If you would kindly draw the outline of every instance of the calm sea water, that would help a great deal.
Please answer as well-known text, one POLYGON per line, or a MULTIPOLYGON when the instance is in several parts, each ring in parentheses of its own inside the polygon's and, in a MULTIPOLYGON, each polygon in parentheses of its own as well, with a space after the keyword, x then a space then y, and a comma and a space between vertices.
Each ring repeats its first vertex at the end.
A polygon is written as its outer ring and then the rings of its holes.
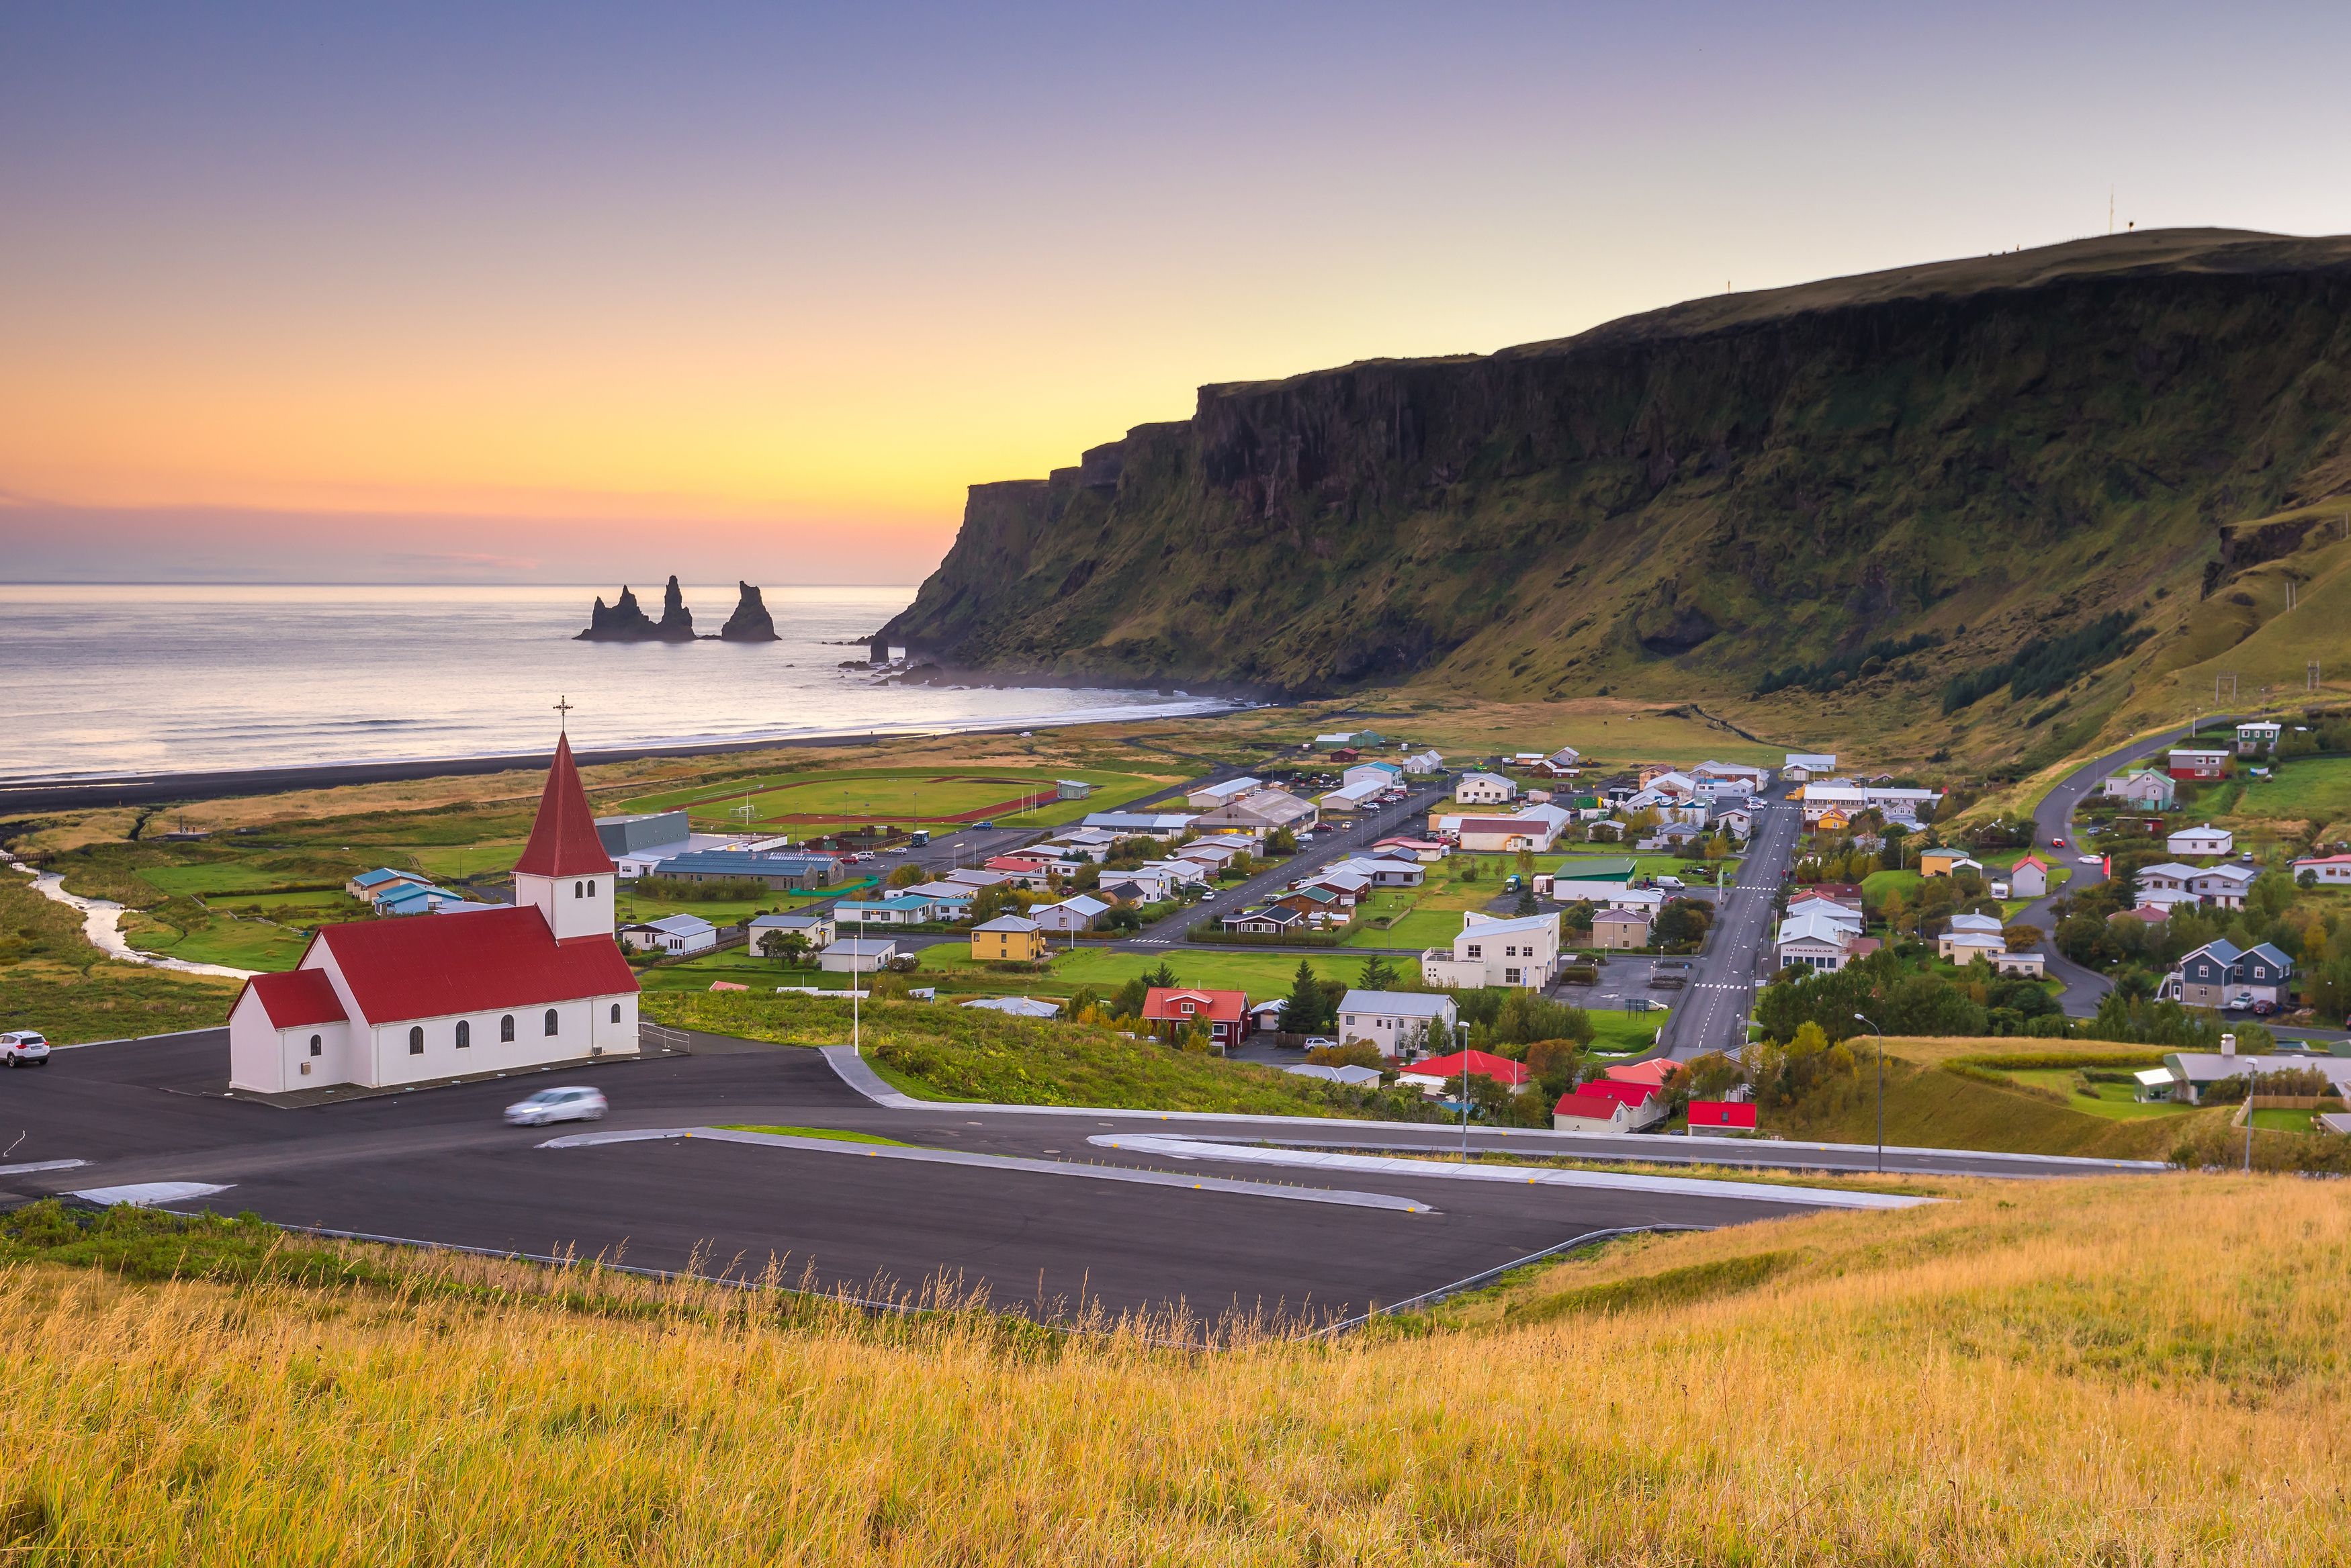
MULTIPOLYGON (((835 645, 868 636, 912 599, 910 588, 767 588, 766 598, 782 640, 772 644, 609 644, 572 641, 601 587, 0 586, 0 780, 528 753, 549 743, 558 698, 569 698, 574 742, 590 748, 851 732, 922 732, 1081 717, 1102 719, 1212 711, 1225 704, 1123 691, 883 687, 836 667, 864 648, 835 645)), ((685 589, 699 630, 715 633, 737 603, 734 586, 685 589)), ((660 585, 640 599, 659 616, 660 585)))

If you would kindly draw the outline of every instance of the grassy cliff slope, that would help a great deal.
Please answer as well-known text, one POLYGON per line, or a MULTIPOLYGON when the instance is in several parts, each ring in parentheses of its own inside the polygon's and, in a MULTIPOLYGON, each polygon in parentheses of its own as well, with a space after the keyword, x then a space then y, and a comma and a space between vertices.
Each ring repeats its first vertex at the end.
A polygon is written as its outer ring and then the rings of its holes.
MULTIPOLYGON (((1593 693, 1711 698, 1769 729, 1775 715, 1844 708, 1855 730, 1899 723, 1961 744, 1986 716, 2001 737, 2106 720, 2145 678, 2172 691, 2194 649, 2244 629, 2183 625, 2240 576, 2326 535, 2246 524, 2344 513, 2351 483, 2351 241, 2180 230, 2103 239, 1688 304, 1488 356, 1362 363, 1277 382, 1203 387, 1191 421, 1140 427, 1046 479, 976 485, 955 548, 883 637, 947 668, 1217 681, 1303 694, 1421 675, 1488 697, 1531 701, 1593 693), (1945 681, 2115 615, 2116 634, 2015 690, 1942 713, 1945 681)), ((2351 643, 2351 616, 2309 617, 2331 649, 2351 643)))
POLYGON ((2182 1177, 1973 1186, 1955 1200, 1901 1212, 1824 1214, 1656 1240, 1547 1271, 1399 1331, 1322 1344, 1247 1340, 1212 1355, 1156 1348, 1137 1332, 1059 1339, 970 1313, 876 1321, 762 1292, 660 1290, 605 1275, 297 1246, 273 1256, 236 1227, 96 1245, 46 1225, 0 1249, 0 1429, 12 1460, 0 1490, 0 1555, 27 1563, 2235 1563, 2335 1561, 2350 1472, 2339 1282, 2351 1255, 2351 1206, 2332 1185, 2273 1178, 2182 1177))

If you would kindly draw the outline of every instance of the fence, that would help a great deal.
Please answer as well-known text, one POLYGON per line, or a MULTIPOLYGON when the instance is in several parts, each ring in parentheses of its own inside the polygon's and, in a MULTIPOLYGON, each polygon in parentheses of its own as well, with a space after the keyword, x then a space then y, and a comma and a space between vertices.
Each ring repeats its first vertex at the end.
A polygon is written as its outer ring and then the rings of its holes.
POLYGON ((686 1031, 640 1020, 638 1026, 638 1042, 640 1052, 693 1055, 690 1033, 686 1031))

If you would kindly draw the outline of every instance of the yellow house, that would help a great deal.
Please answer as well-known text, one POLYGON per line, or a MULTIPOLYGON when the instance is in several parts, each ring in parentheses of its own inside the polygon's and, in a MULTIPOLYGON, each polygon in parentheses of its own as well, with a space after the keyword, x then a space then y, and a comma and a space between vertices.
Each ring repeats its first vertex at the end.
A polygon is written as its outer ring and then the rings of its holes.
POLYGON ((1982 864, 1968 856, 1963 850, 1946 848, 1923 851, 1918 857, 1917 868, 1923 877, 1949 876, 1962 870, 1970 870, 1980 874, 1983 869, 1982 864))
POLYGON ((972 958, 985 961, 1038 961, 1047 955, 1046 935, 1037 921, 1021 916, 1003 916, 974 927, 971 935, 972 958))
POLYGON ((1818 820, 1816 826, 1822 832, 1841 833, 1850 829, 1850 818, 1841 811, 1832 809, 1822 815, 1818 820))

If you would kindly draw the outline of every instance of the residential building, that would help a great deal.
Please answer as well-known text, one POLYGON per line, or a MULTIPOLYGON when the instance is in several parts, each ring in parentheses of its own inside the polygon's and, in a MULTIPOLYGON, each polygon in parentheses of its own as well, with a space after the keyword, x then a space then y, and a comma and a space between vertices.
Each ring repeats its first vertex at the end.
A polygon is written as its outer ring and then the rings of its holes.
POLYGON ((1813 778, 1834 774, 1836 764, 1836 755, 1833 753, 1787 753, 1780 772, 1792 784, 1807 784, 1813 778))
POLYGON ((692 914, 678 914, 649 921, 635 922, 619 927, 617 936, 623 948, 637 951, 656 950, 674 956, 686 956, 715 950, 717 944, 717 929, 708 920, 692 914))
POLYGON ((1059 903, 1031 908, 1030 916, 1046 932, 1074 933, 1090 930, 1112 907, 1108 902, 1084 894, 1078 894, 1059 903))
POLYGON ((445 906, 464 901, 460 896, 423 883, 402 880, 383 886, 377 890, 371 901, 379 916, 396 917, 436 913, 445 906))
POLYGON ((1222 1047, 1238 1044, 1246 1031, 1248 999, 1242 991, 1152 987, 1147 992, 1142 1020, 1150 1034, 1173 1042, 1196 1026, 1206 1026, 1212 1044, 1222 1047))
POLYGON ((2168 1053, 2164 1059, 2173 1079, 2172 1098, 2201 1104, 2201 1094, 2220 1080, 2292 1070, 2315 1069, 2329 1080, 2337 1097, 2351 1093, 2351 1058, 2277 1054, 2239 1054, 2226 1045, 2221 1053, 2168 1053))
POLYGON ((2185 955, 2163 982, 2158 996, 2192 1007, 2226 1009, 2243 1002, 2279 1006, 2285 1002, 2294 967, 2291 958, 2266 942, 2246 950, 2223 938, 2185 955))
POLYGON ((1471 910, 1465 913, 1464 929, 1455 938, 1450 950, 1432 948, 1422 952, 1422 971, 1426 983, 1458 987, 1510 986, 1541 990, 1556 977, 1559 961, 1559 918, 1556 913, 1499 919, 1471 910))
POLYGON ((429 886, 425 879, 414 874, 388 868, 378 868, 358 874, 348 879, 344 887, 346 893, 353 898, 373 903, 380 895, 403 884, 429 886))
POLYGON ((2291 870, 2297 880, 2305 874, 2313 876, 2321 886, 2351 884, 2351 855, 2338 854, 2334 856, 2304 857, 2293 861, 2291 870))
POLYGON ((2002 975, 2036 979, 2044 978, 2046 971, 2046 957, 2042 951, 2034 950, 2005 951, 1991 960, 1995 971, 2002 975))
POLYGON ((1455 800, 1461 805, 1502 805, 1517 798, 1518 786, 1508 778, 1489 772, 1470 772, 1461 775, 1456 784, 1455 800))
POLYGON ((1631 1108, 1620 1098, 1577 1089, 1563 1096, 1554 1106, 1553 1130, 1575 1134, 1620 1134, 1630 1130, 1631 1108))
POLYGON ((1840 808, 1831 807, 1823 812, 1814 823, 1819 830, 1825 833, 1839 834, 1847 832, 1851 826, 1851 819, 1840 808))
POLYGON ((1207 867, 1212 872, 1220 871, 1249 852, 1240 843, 1230 840, 1219 838, 1196 840, 1176 850, 1173 858, 1190 862, 1207 867))
POLYGON ((2103 782, 2102 792, 2106 796, 2121 799, 2137 810, 2168 811, 2173 808, 2176 796, 2176 785, 2172 778, 2162 773, 2148 769, 2137 769, 2126 773, 2110 775, 2103 782))
POLYGON ((2011 897, 2036 899, 2045 896, 2049 890, 2050 874, 2054 867, 2036 855, 2029 853, 2017 860, 2010 869, 2008 879, 2011 897))
POLYGON ((1312 743, 1315 749, 1328 751, 1342 749, 1362 750, 1384 744, 1386 738, 1376 731, 1364 730, 1353 732, 1341 732, 1316 735, 1312 743))
POLYGON ((1286 1074, 1336 1082, 1353 1086, 1377 1086, 1384 1076, 1379 1069, 1363 1065, 1353 1064, 1334 1067, 1311 1063, 1288 1064, 1281 1069, 1286 1074))
POLYGON ((985 961, 1038 961, 1047 955, 1044 930, 1034 919, 1009 914, 978 924, 971 929, 971 952, 974 959, 985 961))
POLYGON ((1594 944, 1599 948, 1612 950, 1635 950, 1648 947, 1651 943, 1652 920, 1648 915, 1634 910, 1611 908, 1594 913, 1592 927, 1594 944))
POLYGON ((1639 1130, 1663 1120, 1667 1114, 1667 1098, 1662 1087, 1656 1083, 1620 1080, 1612 1076, 1583 1083, 1576 1091, 1579 1095, 1615 1099, 1625 1106, 1628 1113, 1625 1130, 1639 1130))
POLYGON ((314 933, 293 971, 254 976, 230 1009, 228 1079, 232 1087, 263 1095, 344 1084, 386 1086, 637 1052, 637 982, 613 938, 613 862, 601 846, 566 737, 559 739, 527 846, 514 868, 516 903, 434 919, 329 923, 314 933))
POLYGON ((1432 774, 1443 769, 1443 759, 1441 754, 1432 750, 1425 750, 1419 753, 1408 754, 1404 760, 1404 766, 1407 774, 1417 776, 1432 774))
POLYGON ((1834 972, 1863 952, 1863 940, 1855 929, 1825 910, 1814 909, 1790 915, 1782 920, 1776 932, 1774 949, 1780 968, 1800 967, 1834 972))
POLYGON ((1422 864, 1438 864, 1452 852, 1453 846, 1440 839, 1401 836, 1380 839, 1374 846, 1374 853, 1393 857, 1409 856, 1422 864))
POLYGON ((1791 909, 1808 899, 1821 900, 1835 906, 1857 917, 1865 912, 1865 898, 1862 888, 1856 884, 1817 883, 1799 889, 1792 897, 1791 909))
POLYGON ((1520 815, 1495 817, 1465 816, 1458 819, 1458 841, 1461 848, 1468 851, 1512 852, 1523 849, 1540 853, 1549 850, 1558 836, 1559 824, 1542 815, 1520 815))
POLYGON ((987 887, 1011 884, 1014 880, 1013 873, 981 867, 955 867, 946 874, 946 882, 972 893, 987 887))
POLYGON ((1917 869, 1922 877, 1954 876, 1964 871, 1981 876, 1984 870, 1983 864, 1959 849, 1942 848, 1922 851, 1918 857, 1917 869))
POLYGON ((2207 823, 2196 827, 2180 829, 2168 836, 2167 851, 2176 856, 2225 856, 2233 852, 2233 835, 2230 830, 2219 829, 2207 823))
POLYGON ((1322 875, 1347 874, 1363 876, 1370 886, 1382 888, 1395 887, 1419 887, 1425 884, 1426 873, 1418 858, 1390 856, 1387 852, 1351 857, 1326 866, 1322 875))
POLYGON ((1376 761, 1349 765, 1342 775, 1342 787, 1350 788, 1368 784, 1392 789, 1401 785, 1405 771, 1400 763, 1376 761))
POLYGON ((1945 930, 1938 939, 1938 956, 1944 961, 1964 966, 1980 957, 1991 962, 2007 951, 2005 940, 1999 931, 1945 930))
POLYGON ((2196 780, 2217 779, 2226 775, 2231 753, 2224 749, 2180 748, 2168 752, 2168 771, 2174 780, 2196 780))
POLYGON ((908 926, 929 923, 938 918, 936 903, 929 897, 910 892, 903 892, 883 898, 855 900, 842 899, 834 906, 834 916, 841 926, 861 928, 872 925, 894 925, 908 926))
POLYGON ((1214 811, 1266 786, 1263 780, 1254 776, 1244 776, 1239 778, 1200 785, 1187 794, 1185 804, 1198 811, 1214 811))
POLYGON ((1449 995, 1350 989, 1339 1004, 1337 1030, 1341 1041, 1362 1040, 1370 1042, 1389 1056, 1405 1060, 1450 1044, 1458 1017, 1458 1002, 1449 995))
POLYGON ((1307 926, 1307 917, 1299 910, 1281 905, 1230 913, 1220 918, 1222 929, 1237 934, 1279 936, 1307 926))
POLYGON ((884 938, 852 937, 838 939, 825 947, 819 955, 819 967, 825 971, 871 974, 887 967, 904 952, 895 940, 884 938))
POLYGON ((1483 1051, 1472 1050, 1423 1058, 1410 1064, 1398 1077, 1398 1085, 1415 1087, 1432 1096, 1447 1092, 1448 1081, 1463 1076, 1489 1078, 1514 1094, 1524 1092, 1533 1082, 1526 1064, 1483 1051))
POLYGON ((2201 904, 2222 909, 2241 909, 2245 906, 2252 887, 2260 875, 2258 867, 2235 863, 2195 869, 2185 889, 2193 894, 2201 904))
POLYGON ((1554 767, 1568 769, 1581 768, 1582 763, 1582 754, 1577 749, 1571 746, 1563 746, 1549 754, 1547 759, 1554 767))
POLYGON ((1286 1008, 1286 998, 1273 998, 1253 1004, 1247 1012, 1246 1016, 1253 1032, 1271 1033, 1280 1032, 1282 1014, 1286 1008))
POLYGON ((832 916, 825 913, 775 913, 757 916, 750 920, 747 934, 749 952, 758 956, 767 956, 763 943, 769 933, 797 932, 809 946, 810 951, 820 950, 832 941, 836 935, 832 916))
POLYGON ((1327 792, 1315 797, 1319 811, 1323 816, 1353 816, 1375 809, 1378 795, 1387 787, 1384 784, 1365 784, 1354 786, 1345 786, 1327 792))
POLYGON ((2250 722, 2236 725, 2236 750, 2240 755, 2253 755, 2274 748, 2283 732, 2283 725, 2275 722, 2250 722))
POLYGON ((1565 880, 1537 875, 1534 888, 1539 897, 1547 897, 1563 905, 1588 902, 1605 909, 1638 912, 1654 919, 1668 898, 1664 890, 1604 881, 1565 880))

